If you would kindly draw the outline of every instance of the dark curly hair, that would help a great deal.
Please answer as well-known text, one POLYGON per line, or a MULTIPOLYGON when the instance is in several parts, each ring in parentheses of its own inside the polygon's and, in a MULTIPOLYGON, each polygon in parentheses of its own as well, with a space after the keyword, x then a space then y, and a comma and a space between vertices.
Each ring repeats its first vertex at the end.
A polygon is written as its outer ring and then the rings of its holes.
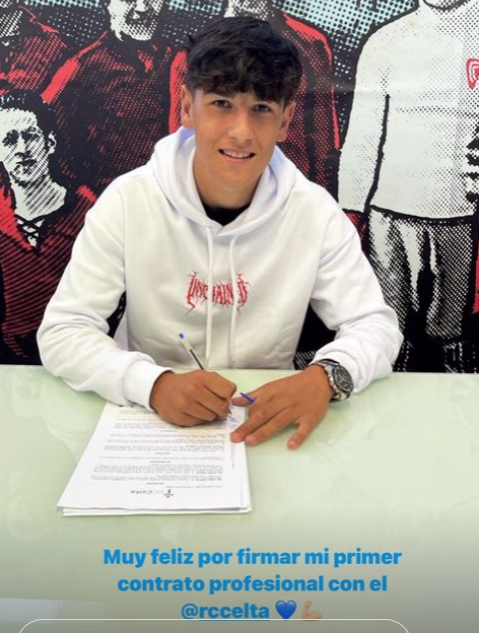
POLYGON ((38 94, 29 91, 14 90, 1 96, 0 97, 0 112, 13 109, 31 112, 35 114, 40 128, 43 132, 45 138, 51 133, 57 134, 57 128, 54 114, 50 106, 46 104, 38 94))
POLYGON ((194 36, 189 36, 189 40, 185 47, 188 54, 186 82, 190 92, 200 89, 206 92, 217 92, 221 94, 234 94, 238 92, 252 92, 261 100, 287 104, 293 100, 301 78, 302 70, 298 49, 294 45, 274 30, 267 21, 249 17, 232 17, 211 21, 207 26, 194 36))

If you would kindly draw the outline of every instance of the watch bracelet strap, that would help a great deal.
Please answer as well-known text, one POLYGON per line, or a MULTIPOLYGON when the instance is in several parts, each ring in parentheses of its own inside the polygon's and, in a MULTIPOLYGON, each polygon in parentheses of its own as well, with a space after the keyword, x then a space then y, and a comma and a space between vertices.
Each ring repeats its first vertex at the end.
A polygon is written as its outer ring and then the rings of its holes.
POLYGON ((328 379, 330 385, 334 392, 331 398, 331 402, 338 402, 347 399, 351 394, 344 392, 339 389, 335 383, 331 372, 326 370, 324 364, 328 365, 337 366, 343 366, 338 361, 331 359, 327 358, 323 358, 311 364, 316 364, 320 366, 324 369, 328 379))

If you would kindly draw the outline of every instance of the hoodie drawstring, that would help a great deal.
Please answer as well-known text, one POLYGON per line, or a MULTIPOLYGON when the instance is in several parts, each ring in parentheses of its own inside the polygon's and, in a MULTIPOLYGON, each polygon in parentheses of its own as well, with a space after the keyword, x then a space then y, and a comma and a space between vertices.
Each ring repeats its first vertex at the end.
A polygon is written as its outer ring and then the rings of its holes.
POLYGON ((229 263, 232 287, 233 295, 233 303, 229 337, 230 357, 231 367, 235 368, 235 332, 236 328, 237 312, 239 300, 235 266, 234 265, 233 251, 238 237, 235 235, 230 242, 229 251, 229 263))
MULTIPOLYGON (((206 331, 206 341, 205 364, 208 369, 211 352, 212 342, 213 318, 213 264, 214 242, 211 228, 208 227, 206 231, 208 247, 208 266, 207 289, 206 331)), ((229 347, 230 363, 231 367, 235 367, 235 336, 237 316, 237 311, 239 302, 239 298, 233 254, 237 236, 234 236, 230 242, 229 251, 229 265, 233 297, 233 302, 229 336, 229 347)))
POLYGON ((206 340, 205 365, 208 370, 212 343, 212 333, 213 311, 213 258, 214 242, 211 228, 207 227, 206 231, 208 247, 208 266, 207 289, 207 302, 206 325, 206 340))

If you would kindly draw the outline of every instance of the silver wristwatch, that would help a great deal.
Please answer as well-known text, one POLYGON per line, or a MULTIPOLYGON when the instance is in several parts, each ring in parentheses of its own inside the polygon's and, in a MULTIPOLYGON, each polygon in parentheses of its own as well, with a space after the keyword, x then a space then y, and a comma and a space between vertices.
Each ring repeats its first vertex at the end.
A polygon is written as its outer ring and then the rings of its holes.
POLYGON ((346 368, 336 361, 328 359, 323 359, 314 363, 324 368, 330 384, 334 392, 334 394, 331 400, 334 401, 341 401, 350 397, 354 387, 350 373, 346 368))

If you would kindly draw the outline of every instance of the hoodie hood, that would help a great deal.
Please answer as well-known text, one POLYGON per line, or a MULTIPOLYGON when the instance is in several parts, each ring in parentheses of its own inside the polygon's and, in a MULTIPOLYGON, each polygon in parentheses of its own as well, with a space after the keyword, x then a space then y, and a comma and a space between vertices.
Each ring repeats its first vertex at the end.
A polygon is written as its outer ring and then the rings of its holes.
POLYGON ((279 148, 275 148, 271 161, 261 177, 250 205, 235 221, 223 227, 206 215, 196 187, 193 170, 193 162, 195 151, 195 131, 181 127, 176 133, 161 140, 157 143, 149 165, 159 186, 172 208, 193 222, 210 230, 214 236, 231 237, 247 234, 262 225, 286 205, 297 176, 297 171, 293 164, 286 158, 279 148))

